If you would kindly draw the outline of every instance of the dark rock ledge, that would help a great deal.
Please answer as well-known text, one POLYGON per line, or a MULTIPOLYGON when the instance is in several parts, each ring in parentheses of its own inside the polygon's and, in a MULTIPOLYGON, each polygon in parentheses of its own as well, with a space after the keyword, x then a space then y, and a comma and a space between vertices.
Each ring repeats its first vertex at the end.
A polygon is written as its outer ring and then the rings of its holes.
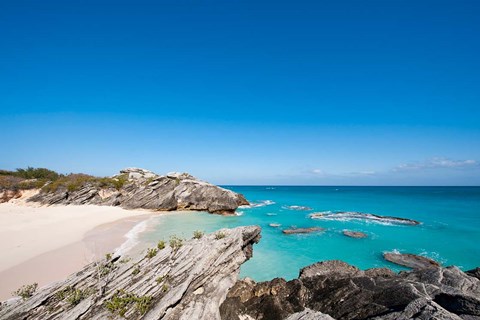
POLYGON ((220 308, 222 319, 236 320, 253 318, 265 320, 284 319, 298 315, 305 310, 309 310, 305 317, 293 319, 326 319, 324 313, 336 319, 383 319, 387 320, 402 319, 462 319, 467 320, 480 319, 480 280, 475 277, 478 273, 478 269, 464 273, 456 267, 418 269, 397 274, 386 268, 374 269, 363 271, 341 261, 327 261, 317 263, 302 269, 298 279, 288 281, 278 278, 265 282, 256 283, 251 280, 240 280, 235 285, 220 308))

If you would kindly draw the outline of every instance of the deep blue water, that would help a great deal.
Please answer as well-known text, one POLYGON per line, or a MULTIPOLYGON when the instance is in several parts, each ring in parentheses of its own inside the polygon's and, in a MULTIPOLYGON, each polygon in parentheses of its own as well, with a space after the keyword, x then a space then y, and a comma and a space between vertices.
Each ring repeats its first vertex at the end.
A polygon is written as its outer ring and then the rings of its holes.
POLYGON ((381 253, 394 250, 423 255, 433 258, 445 265, 456 265, 464 269, 469 269, 480 265, 480 187, 361 187, 323 186, 319 187, 305 186, 226 186, 226 188, 243 194, 255 206, 238 209, 240 216, 227 217, 203 213, 174 214, 157 217, 158 223, 154 230, 142 235, 144 241, 155 241, 176 234, 190 239, 194 230, 201 230, 211 232, 221 228, 245 225, 258 225, 262 227, 262 240, 254 248, 254 257, 242 266, 241 276, 248 276, 258 281, 279 277, 290 279, 296 277, 300 268, 315 262, 323 260, 341 259, 362 269, 386 266, 396 270, 402 268, 383 260, 381 253), (309 217, 312 212, 350 211, 400 217, 418 220, 423 224, 416 226, 381 224, 364 220, 316 220, 309 217), (286 235, 281 232, 282 228, 315 226, 326 228, 324 232, 301 235, 286 235), (355 239, 346 237, 342 233, 344 229, 361 231, 369 235, 367 239, 355 239), (306 211, 287 209, 293 205, 311 207, 306 211), (276 228, 268 225, 272 223, 282 224, 276 228))

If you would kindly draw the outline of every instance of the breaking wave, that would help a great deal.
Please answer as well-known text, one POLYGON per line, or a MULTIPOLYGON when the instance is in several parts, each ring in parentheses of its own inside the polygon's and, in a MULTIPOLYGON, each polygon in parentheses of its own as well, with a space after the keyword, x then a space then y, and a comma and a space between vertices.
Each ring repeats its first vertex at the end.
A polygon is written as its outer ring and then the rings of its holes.
POLYGON ((368 223, 373 223, 391 226, 400 225, 416 225, 420 224, 420 222, 413 220, 402 218, 387 216, 381 216, 373 214, 356 212, 338 212, 324 211, 310 214, 310 218, 314 219, 318 219, 334 221, 360 221, 368 223))
POLYGON ((241 208, 251 208, 262 207, 275 204, 275 202, 271 200, 260 200, 262 201, 254 202, 253 202, 249 205, 245 205, 238 207, 241 208))

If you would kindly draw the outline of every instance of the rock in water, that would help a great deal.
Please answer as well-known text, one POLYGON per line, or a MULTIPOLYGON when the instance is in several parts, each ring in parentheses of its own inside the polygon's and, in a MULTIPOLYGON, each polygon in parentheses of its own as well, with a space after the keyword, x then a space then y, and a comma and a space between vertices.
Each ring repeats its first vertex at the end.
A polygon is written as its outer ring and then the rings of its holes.
POLYGON ((148 170, 136 168, 128 168, 120 171, 120 174, 110 178, 97 178, 84 175, 77 175, 77 177, 72 177, 70 182, 66 176, 64 183, 54 182, 53 185, 44 187, 40 193, 32 197, 28 201, 38 202, 47 205, 59 204, 68 205, 76 205, 89 204, 119 206, 127 209, 174 210, 189 210, 206 211, 219 214, 233 214, 240 205, 249 205, 248 201, 242 195, 197 179, 187 173, 170 173, 165 176, 158 175, 148 170))
POLYGON ((251 257, 253 244, 260 240, 260 228, 252 226, 221 230, 222 238, 212 234, 182 243, 178 241, 163 249, 150 249, 145 257, 130 261, 118 257, 89 265, 82 270, 63 281, 52 284, 42 289, 26 300, 9 301, 0 311, 0 319, 8 320, 25 319, 119 319, 123 317, 130 319, 189 319, 220 319, 219 307, 225 298, 228 291, 236 282, 241 264, 251 257))
POLYGON ((325 230, 324 228, 318 227, 311 227, 309 228, 298 228, 286 229, 282 231, 285 234, 302 234, 316 232, 320 232, 325 230))
POLYGON ((437 268, 441 266, 439 263, 429 258, 412 254, 404 254, 391 252, 389 253, 384 253, 383 255, 384 259, 393 263, 407 267, 415 269, 433 268, 437 268))
POLYGON ((397 274, 386 268, 362 270, 341 261, 326 261, 312 265, 301 270, 299 278, 287 282, 283 279, 275 279, 270 281, 257 283, 243 280, 238 281, 230 291, 220 309, 222 318, 226 320, 255 319, 269 320, 285 319, 290 316, 294 319, 307 309, 305 316, 314 311, 320 313, 318 320, 325 314, 337 319, 374 319, 378 320, 393 319, 480 319, 480 280, 465 273, 455 267, 419 269, 397 274))
POLYGON ((341 233, 343 233, 343 235, 354 238, 366 238, 367 236, 368 235, 362 232, 356 231, 345 230, 341 233))
POLYGON ((395 217, 389 216, 383 216, 374 214, 357 212, 320 212, 309 214, 312 219, 334 220, 341 221, 349 221, 353 220, 366 221, 373 222, 381 224, 404 225, 417 225, 421 224, 420 222, 415 220, 404 218, 395 217))

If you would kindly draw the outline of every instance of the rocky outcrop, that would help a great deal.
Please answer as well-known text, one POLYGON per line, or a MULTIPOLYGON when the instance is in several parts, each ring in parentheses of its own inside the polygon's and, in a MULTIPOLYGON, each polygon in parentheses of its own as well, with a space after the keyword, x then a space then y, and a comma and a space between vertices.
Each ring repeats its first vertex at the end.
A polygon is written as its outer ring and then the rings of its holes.
POLYGON ((258 242, 261 228, 252 226, 221 230, 216 233, 190 240, 184 243, 179 239, 173 238, 169 246, 149 249, 144 257, 129 261, 123 257, 108 257, 103 261, 89 265, 79 272, 72 275, 67 279, 44 288, 25 300, 7 301, 0 312, 0 319, 10 320, 19 319, 144 319, 220 319, 219 307, 237 278, 241 264, 251 257, 253 244, 258 242))
POLYGON ((317 232, 321 232, 325 230, 324 228, 318 227, 310 227, 308 228, 298 228, 284 229, 282 232, 285 234, 301 234, 317 232))
POLYGON ((357 212, 321 212, 309 214, 312 219, 332 220, 347 221, 356 220, 372 222, 383 224, 404 225, 418 225, 422 223, 415 220, 403 218, 388 216, 383 216, 374 214, 357 212))
MULTIPOLYGON (((299 315, 308 308, 306 313, 319 312, 319 320, 324 314, 338 319, 480 319, 480 280, 463 272, 455 267, 419 269, 397 274, 386 268, 378 269, 360 270, 341 261, 327 261, 314 264, 301 270, 299 278, 287 282, 283 279, 275 279, 271 281, 256 283, 250 280, 242 280, 237 282, 220 308, 222 319, 234 320, 243 319, 260 319, 264 320, 285 319, 293 315, 299 315)), ((317 319, 314 317, 305 319, 317 319)))
POLYGON ((353 238, 367 238, 367 234, 366 234, 362 232, 356 231, 345 230, 341 233, 343 233, 343 235, 353 238))
POLYGON ((436 268, 441 266, 439 263, 429 258, 412 254, 404 254, 393 252, 389 252, 383 254, 384 259, 390 262, 403 266, 415 269, 436 268))
POLYGON ((37 195, 28 200, 47 205, 61 204, 66 205, 77 205, 90 204, 120 206, 127 209, 172 210, 196 210, 222 214, 232 214, 241 205, 248 205, 248 201, 242 195, 197 179, 187 173, 170 173, 164 176, 158 175, 148 170, 135 168, 121 170, 119 175, 107 179, 107 183, 101 179, 83 179, 75 185, 61 185, 53 189, 46 187, 37 195), (116 188, 110 186, 114 184, 116 188))

